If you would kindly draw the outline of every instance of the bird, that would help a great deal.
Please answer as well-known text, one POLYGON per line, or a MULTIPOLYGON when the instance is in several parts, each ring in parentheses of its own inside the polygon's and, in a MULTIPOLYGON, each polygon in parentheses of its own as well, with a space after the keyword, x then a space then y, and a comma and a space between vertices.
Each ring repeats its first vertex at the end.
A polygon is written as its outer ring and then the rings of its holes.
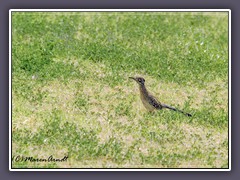
POLYGON ((152 112, 156 110, 161 110, 165 108, 178 112, 179 112, 187 116, 191 117, 192 115, 183 111, 173 107, 166 104, 164 104, 158 101, 147 89, 145 85, 145 79, 142 77, 129 77, 129 78, 134 80, 139 84, 140 96, 142 102, 144 106, 148 111, 152 112))

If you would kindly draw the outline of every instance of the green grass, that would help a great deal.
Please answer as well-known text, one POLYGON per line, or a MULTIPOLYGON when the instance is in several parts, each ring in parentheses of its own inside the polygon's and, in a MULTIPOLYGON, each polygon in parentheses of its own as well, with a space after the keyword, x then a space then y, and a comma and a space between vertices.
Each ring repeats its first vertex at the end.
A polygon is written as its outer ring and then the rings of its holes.
POLYGON ((73 13, 27 12, 12 12, 12 157, 21 156, 39 158, 47 158, 52 155, 56 158, 70 157, 66 162, 20 162, 12 161, 13 168, 115 168, 228 168, 228 14, 224 12, 218 13, 129 12, 120 13, 116 12, 78 12, 73 13), (146 86, 162 102, 177 107, 194 115, 191 119, 175 112, 166 110, 150 113, 145 110, 140 100, 137 85, 127 77, 141 75, 146 79, 146 86))

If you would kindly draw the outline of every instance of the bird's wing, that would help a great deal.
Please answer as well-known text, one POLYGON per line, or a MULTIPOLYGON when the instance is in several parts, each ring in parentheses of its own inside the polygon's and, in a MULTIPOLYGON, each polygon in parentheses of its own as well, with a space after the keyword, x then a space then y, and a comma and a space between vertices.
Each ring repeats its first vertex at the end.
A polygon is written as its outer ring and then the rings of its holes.
POLYGON ((149 103, 155 107, 157 109, 162 109, 162 105, 161 104, 153 95, 149 95, 149 103))

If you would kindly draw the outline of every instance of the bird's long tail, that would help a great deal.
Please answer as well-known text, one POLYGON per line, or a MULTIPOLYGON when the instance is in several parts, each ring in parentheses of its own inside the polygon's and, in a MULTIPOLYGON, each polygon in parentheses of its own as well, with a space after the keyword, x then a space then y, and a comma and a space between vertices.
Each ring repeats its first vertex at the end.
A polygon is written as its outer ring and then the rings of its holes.
POLYGON ((188 113, 184 112, 183 111, 170 106, 165 104, 162 104, 162 107, 165 108, 175 111, 180 112, 187 116, 191 117, 192 115, 188 113))

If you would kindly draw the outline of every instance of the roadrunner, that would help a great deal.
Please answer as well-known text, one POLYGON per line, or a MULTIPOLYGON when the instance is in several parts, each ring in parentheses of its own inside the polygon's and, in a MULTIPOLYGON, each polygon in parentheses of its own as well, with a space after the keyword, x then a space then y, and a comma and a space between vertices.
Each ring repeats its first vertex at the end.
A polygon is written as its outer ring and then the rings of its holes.
POLYGON ((166 108, 175 111, 180 112, 187 116, 192 116, 191 114, 183 112, 183 111, 170 106, 159 102, 154 96, 149 93, 145 86, 145 79, 141 77, 128 77, 134 80, 139 84, 140 96, 142 102, 145 108, 150 111, 159 110, 166 108))

